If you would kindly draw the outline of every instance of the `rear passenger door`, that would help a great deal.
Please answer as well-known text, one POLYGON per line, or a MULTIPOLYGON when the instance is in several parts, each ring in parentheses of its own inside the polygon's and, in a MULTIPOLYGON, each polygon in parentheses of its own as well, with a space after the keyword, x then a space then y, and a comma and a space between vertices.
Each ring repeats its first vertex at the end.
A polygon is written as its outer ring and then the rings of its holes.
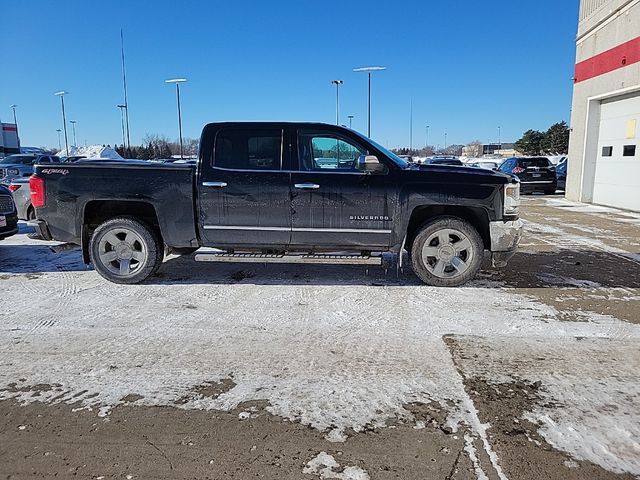
POLYGON ((200 232, 205 246, 222 247, 249 247, 283 249, 289 244, 291 224, 290 185, 290 173, 282 170, 283 161, 288 149, 283 149, 284 133, 282 128, 263 126, 254 127, 242 126, 228 126, 216 131, 211 154, 204 155, 198 182, 198 208, 200 232))

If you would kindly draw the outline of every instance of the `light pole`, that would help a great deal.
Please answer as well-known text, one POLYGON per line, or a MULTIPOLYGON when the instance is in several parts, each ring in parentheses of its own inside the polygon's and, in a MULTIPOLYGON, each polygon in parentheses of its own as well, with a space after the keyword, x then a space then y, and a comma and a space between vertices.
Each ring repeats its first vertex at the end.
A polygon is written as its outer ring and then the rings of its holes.
POLYGON ((426 125, 426 139, 425 150, 427 150, 429 146, 429 133, 430 125, 426 125))
POLYGON ((59 92, 54 93, 55 96, 59 96, 61 100, 63 123, 65 142, 66 154, 69 155, 68 137, 67 134, 66 117, 65 115, 64 96, 69 92, 61 91, 59 92))
POLYGON ((59 151, 61 151, 62 150, 61 145, 61 137, 60 135, 62 131, 61 129, 56 129, 56 131, 58 135, 59 151))
POLYGON ((367 136, 371 138, 371 76, 372 72, 386 70, 386 67, 382 66, 371 66, 367 67, 360 67, 352 69, 355 72, 367 72, 368 76, 368 123, 367 136))
POLYGON ((76 146, 77 148, 76 135, 76 130, 75 126, 77 122, 78 121, 71 120, 68 122, 72 124, 73 140, 73 146, 76 146))
POLYGON ((343 84, 343 80, 333 80, 331 83, 336 85, 336 125, 339 125, 339 86, 343 84))
POLYGON ((354 117, 354 115, 348 115, 349 123, 349 128, 352 129, 352 121, 354 117))
POLYGON ((124 149, 127 144, 125 140, 126 139, 125 134, 125 111, 127 107, 125 104, 119 104, 118 103, 117 108, 119 108, 121 112, 121 118, 122 138, 122 144, 124 149))
POLYGON ((411 155, 413 142, 413 107, 412 100, 411 98, 410 105, 410 150, 409 154, 411 155))
POLYGON ((17 122, 16 109, 17 105, 15 104, 14 104, 9 107, 13 110, 13 113, 14 123, 16 127, 16 135, 18 138, 18 143, 19 141, 19 137, 18 126, 17 122))
POLYGON ((174 79, 165 80, 165 83, 173 83, 176 85, 177 105, 178 114, 179 130, 180 154, 181 160, 183 157, 183 149, 182 126, 181 110, 180 97, 180 90, 179 86, 180 84, 188 81, 184 78, 176 78, 174 79))
POLYGON ((501 139, 501 126, 498 126, 498 144, 500 152, 502 150, 501 139))
POLYGON ((447 147, 447 134, 445 131, 444 136, 444 148, 446 151, 447 147))

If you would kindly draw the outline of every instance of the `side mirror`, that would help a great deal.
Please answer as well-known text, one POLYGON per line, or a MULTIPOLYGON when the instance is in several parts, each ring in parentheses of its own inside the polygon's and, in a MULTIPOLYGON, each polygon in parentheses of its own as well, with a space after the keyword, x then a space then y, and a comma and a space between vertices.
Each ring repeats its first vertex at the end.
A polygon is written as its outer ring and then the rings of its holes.
POLYGON ((387 173, 387 169, 386 165, 382 164, 379 160, 376 155, 359 155, 357 162, 357 169, 366 173, 373 174, 379 173, 380 174, 387 173))

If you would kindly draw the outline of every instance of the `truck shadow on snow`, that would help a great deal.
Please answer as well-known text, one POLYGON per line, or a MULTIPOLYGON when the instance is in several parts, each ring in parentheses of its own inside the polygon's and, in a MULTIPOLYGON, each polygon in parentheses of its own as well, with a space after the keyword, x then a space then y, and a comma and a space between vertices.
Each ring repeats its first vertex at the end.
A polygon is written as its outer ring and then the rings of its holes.
POLYGON ((66 272, 75 272, 86 271, 90 268, 82 262, 81 253, 77 250, 67 251, 59 253, 54 253, 47 244, 33 244, 13 245, 0 243, 0 273, 27 273, 66 272))
MULTIPOLYGON (((145 283, 150 284, 229 284, 238 283, 262 285, 294 284, 307 285, 419 286, 423 285, 407 265, 401 272, 394 265, 387 269, 377 266, 368 269, 362 266, 236 263, 197 263, 191 255, 167 259, 157 274, 145 283)), ((601 251, 564 250, 557 252, 518 252, 504 269, 492 269, 488 260, 476 279, 466 286, 477 288, 498 288, 502 287, 519 289, 542 288, 640 288, 640 264, 630 259, 601 251), (621 275, 621 267, 625 274, 621 275)))
MULTIPOLYGON (((187 284, 200 284, 317 285, 408 286, 418 286, 423 285, 407 264, 401 272, 393 264, 387 269, 377 266, 321 265, 239 263, 199 263, 194 261, 192 255, 178 257, 169 257, 163 264, 158 273, 144 283, 151 285, 187 284)), ((492 269, 487 259, 477 278, 465 286, 479 288, 508 288, 521 289, 544 288, 574 288, 583 289, 606 288, 625 288, 640 289, 640 263, 620 255, 600 251, 578 250, 562 250, 550 252, 518 252, 511 260, 506 268, 492 269)), ((54 272, 83 272, 92 269, 83 263, 79 249, 54 253, 47 244, 13 244, 0 243, 0 273, 24 274, 54 272)))

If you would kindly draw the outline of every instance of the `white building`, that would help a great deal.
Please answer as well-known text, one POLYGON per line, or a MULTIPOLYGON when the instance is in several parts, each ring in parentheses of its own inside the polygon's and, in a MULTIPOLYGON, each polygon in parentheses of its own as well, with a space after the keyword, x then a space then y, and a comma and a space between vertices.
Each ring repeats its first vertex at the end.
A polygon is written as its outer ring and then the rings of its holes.
POLYGON ((581 0, 573 102, 566 197, 570 199, 640 211, 640 148, 637 143, 640 132, 640 0, 581 0))

